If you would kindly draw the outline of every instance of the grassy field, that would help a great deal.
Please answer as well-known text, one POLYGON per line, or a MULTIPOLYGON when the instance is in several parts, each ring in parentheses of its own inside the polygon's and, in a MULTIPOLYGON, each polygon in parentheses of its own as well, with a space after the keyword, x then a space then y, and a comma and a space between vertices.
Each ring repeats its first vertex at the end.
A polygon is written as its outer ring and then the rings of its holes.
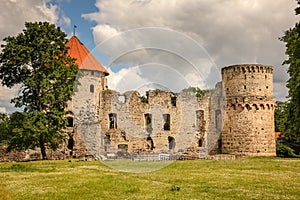
MULTIPOLYGON (((177 161, 158 171, 143 173, 128 173, 117 171, 108 167, 99 161, 82 161, 72 160, 72 162, 65 161, 40 161, 21 163, 0 163, 0 199, 109 199, 116 199, 120 200, 127 199, 231 199, 300 199, 300 159, 262 158, 252 158, 250 159, 228 160, 207 160, 185 161, 177 161)), ((125 165, 130 166, 132 161, 117 161, 114 165, 125 165)), ((140 162, 140 167, 148 167, 152 164, 157 166, 157 163, 148 163, 140 162)))

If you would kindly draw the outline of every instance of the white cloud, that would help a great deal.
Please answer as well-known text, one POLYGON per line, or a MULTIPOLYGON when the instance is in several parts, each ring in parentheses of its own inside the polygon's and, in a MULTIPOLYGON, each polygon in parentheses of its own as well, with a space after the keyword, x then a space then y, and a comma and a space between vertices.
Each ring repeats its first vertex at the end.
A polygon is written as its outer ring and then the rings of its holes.
POLYGON ((18 93, 18 87, 9 88, 2 86, 0 86, 0 107, 5 107, 7 112, 13 112, 11 111, 16 110, 10 102, 18 93))
POLYGON ((49 0, 42 0, 44 1, 36 0, 16 0, 12 1, 3 1, 0 5, 0 11, 1 9, 0 18, 0 36, 1 42, 4 37, 11 35, 15 35, 21 31, 24 27, 24 23, 27 21, 48 21, 54 23, 58 20, 57 13, 58 8, 54 5, 48 4, 49 0))
POLYGON ((116 35, 119 33, 116 29, 108 25, 99 25, 95 27, 94 26, 93 31, 98 33, 96 34, 94 40, 95 38, 96 44, 98 44, 103 41, 116 35))
MULTIPOLYGON (((0 7, 0 39, 2 44, 3 39, 8 36, 12 36, 16 35, 21 32, 24 27, 25 22, 30 21, 47 21, 51 23, 55 23, 59 25, 70 25, 70 19, 65 16, 57 6, 50 3, 50 0, 7 0, 1 2, 0 7)), ((13 106, 9 103, 12 98, 16 95, 17 90, 16 88, 10 89, 0 86, 0 107, 6 107, 8 112, 10 112, 13 110, 13 106)))
MULTIPOLYGON (((284 34, 284 31, 293 26, 298 19, 294 14, 294 9, 296 6, 296 1, 277 0, 201 0, 191 0, 187 1, 177 0, 167 0, 163 1, 159 0, 140 1, 136 0, 128 1, 123 1, 115 0, 105 1, 97 0, 96 2, 99 12, 84 15, 85 18, 97 22, 98 25, 94 27, 93 32, 96 42, 104 41, 101 37, 105 38, 110 35, 108 30, 128 31, 129 29, 147 27, 161 27, 175 30, 188 35, 204 46, 207 51, 219 68, 233 64, 248 63, 259 63, 273 65, 275 69, 274 80, 276 82, 284 83, 288 76, 282 69, 281 64, 285 58, 284 51, 284 44, 277 39, 284 34)), ((275 92, 277 98, 282 98, 283 92, 275 92)), ((285 86, 273 90, 286 90, 285 86)), ((115 48, 117 51, 122 48, 115 48)))

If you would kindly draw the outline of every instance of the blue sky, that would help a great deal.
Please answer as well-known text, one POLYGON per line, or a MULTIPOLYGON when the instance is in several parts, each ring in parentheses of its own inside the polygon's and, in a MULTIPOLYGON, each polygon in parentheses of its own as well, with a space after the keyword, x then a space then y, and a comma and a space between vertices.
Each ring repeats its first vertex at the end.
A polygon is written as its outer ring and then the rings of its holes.
POLYGON ((76 34, 85 45, 88 49, 92 49, 95 47, 94 40, 93 41, 92 27, 96 25, 96 22, 89 20, 84 19, 81 14, 96 12, 98 12, 98 9, 95 5, 95 0, 84 0, 86 1, 80 0, 52 0, 49 4, 55 4, 59 6, 66 16, 70 18, 71 22, 70 25, 62 25, 62 27, 66 33, 70 36, 72 35, 74 25, 78 26, 77 27, 76 30, 76 34))
MULTIPOLYGON (((73 26, 77 24, 76 35, 84 44, 111 72, 108 78, 108 84, 111 89, 122 90, 134 90, 138 88, 148 88, 152 85, 163 85, 169 88, 182 89, 184 81, 189 85, 203 87, 207 86, 212 87, 214 83, 220 81, 220 72, 221 68, 229 65, 246 63, 258 63, 274 66, 274 95, 277 100, 286 100, 287 93, 286 82, 288 78, 287 66, 282 66, 282 62, 286 59, 285 52, 285 45, 277 39, 283 36, 284 32, 299 21, 299 16, 295 16, 294 9, 297 5, 295 0, 190 0, 186 1, 180 0, 5 0, 0 5, 0 40, 9 35, 15 35, 23 30, 25 21, 48 21, 61 27, 70 37, 73 31, 73 26), (113 63, 114 67, 108 66, 109 63, 113 63), (183 79, 177 81, 177 77, 183 79)), ((0 86, 0 106, 11 110, 10 99, 17 94, 17 90, 11 90, 0 86)))

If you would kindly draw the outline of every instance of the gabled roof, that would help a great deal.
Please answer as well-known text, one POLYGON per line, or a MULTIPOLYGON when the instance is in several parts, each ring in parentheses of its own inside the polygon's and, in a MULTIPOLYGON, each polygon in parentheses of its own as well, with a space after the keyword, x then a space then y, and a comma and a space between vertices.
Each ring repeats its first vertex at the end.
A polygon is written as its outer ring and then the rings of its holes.
POLYGON ((69 48, 68 52, 69 56, 76 59, 76 63, 79 67, 80 70, 84 70, 99 71, 104 73, 106 77, 109 73, 97 60, 89 51, 80 41, 76 36, 72 36, 66 44, 69 48))

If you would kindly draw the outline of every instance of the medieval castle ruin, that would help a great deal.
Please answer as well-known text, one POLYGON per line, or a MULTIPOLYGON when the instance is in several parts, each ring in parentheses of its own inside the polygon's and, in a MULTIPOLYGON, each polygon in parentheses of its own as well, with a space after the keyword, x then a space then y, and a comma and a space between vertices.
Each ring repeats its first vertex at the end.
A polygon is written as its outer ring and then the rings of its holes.
MULTIPOLYGON (((89 66, 94 58, 90 55, 85 62, 80 64, 83 75, 79 80, 81 84, 73 98, 71 111, 72 111, 76 128, 76 132, 92 155, 97 156, 120 152, 167 153, 178 154, 182 157, 193 158, 204 158, 209 155, 220 154, 229 154, 239 156, 275 156, 274 117, 275 99, 273 95, 273 67, 256 64, 248 64, 223 67, 222 72, 222 82, 217 84, 213 90, 200 98, 189 92, 183 92, 176 94, 169 91, 151 90, 146 93, 146 97, 141 97, 137 91, 128 91, 123 94, 108 89, 106 78, 108 73, 102 65, 95 69, 89 66)), ((70 49, 81 49, 83 45, 74 35, 68 43, 74 43, 70 49), (74 48, 75 44, 79 46, 74 48)))
POLYGON ((79 79, 78 92, 74 94, 73 99, 69 104, 67 117, 69 124, 66 130, 69 136, 60 151, 67 155, 78 156, 89 154, 100 159, 104 156, 131 153, 163 153, 177 155, 183 159, 191 159, 204 158, 218 154, 226 154, 238 157, 249 156, 276 156, 274 132, 274 119, 275 99, 273 95, 273 67, 259 64, 246 64, 230 66, 222 68, 222 82, 216 84, 215 88, 201 97, 196 97, 194 93, 188 92, 174 93, 169 91, 149 90, 144 98, 136 91, 129 91, 122 94, 107 88, 107 80, 108 72, 89 52, 75 35, 68 42, 70 56, 76 58, 81 74, 79 79))

